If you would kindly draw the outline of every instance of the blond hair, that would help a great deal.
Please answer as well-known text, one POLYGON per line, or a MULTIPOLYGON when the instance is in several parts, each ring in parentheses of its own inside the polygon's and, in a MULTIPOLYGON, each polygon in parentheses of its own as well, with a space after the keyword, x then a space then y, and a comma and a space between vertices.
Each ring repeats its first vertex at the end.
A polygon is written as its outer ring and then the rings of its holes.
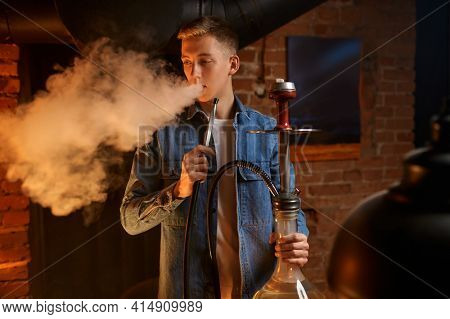
POLYGON ((179 31, 177 37, 178 39, 182 40, 204 36, 209 35, 213 37, 220 43, 224 45, 230 49, 233 54, 238 50, 239 42, 238 37, 236 33, 231 26, 224 20, 220 18, 212 16, 205 16, 194 20, 183 26, 179 31))

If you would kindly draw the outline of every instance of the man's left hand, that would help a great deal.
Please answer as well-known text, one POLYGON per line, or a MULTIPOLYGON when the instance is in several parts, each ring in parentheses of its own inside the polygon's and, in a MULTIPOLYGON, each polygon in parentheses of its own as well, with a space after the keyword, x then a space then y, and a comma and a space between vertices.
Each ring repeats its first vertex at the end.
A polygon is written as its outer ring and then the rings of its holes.
POLYGON ((275 249, 275 257, 281 257, 283 261, 303 267, 307 263, 308 259, 308 255, 309 245, 307 241, 307 237, 301 233, 295 233, 284 236, 276 240, 276 233, 272 233, 269 240, 269 243, 272 243, 276 242, 275 249))

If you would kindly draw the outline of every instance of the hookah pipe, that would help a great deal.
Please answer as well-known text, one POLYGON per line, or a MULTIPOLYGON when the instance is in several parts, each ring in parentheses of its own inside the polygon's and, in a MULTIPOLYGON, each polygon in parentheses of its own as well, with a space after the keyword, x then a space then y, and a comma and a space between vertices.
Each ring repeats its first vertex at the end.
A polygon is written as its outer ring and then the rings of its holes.
MULTIPOLYGON (((199 181, 196 181, 193 186, 193 192, 192 194, 188 212, 186 218, 186 223, 184 243, 183 273, 184 287, 183 285, 184 294, 184 298, 189 298, 190 289, 189 282, 189 275, 190 271, 189 266, 189 260, 190 254, 189 247, 192 228, 191 220, 192 220, 196 207, 200 183, 199 181)), ((214 122, 218 104, 219 100, 218 98, 214 98, 213 103, 213 108, 211 112, 209 120, 206 134, 204 135, 203 146, 209 146, 211 140, 213 124, 214 122)))
POLYGON ((208 246, 210 260, 213 277, 214 290, 215 298, 219 299, 221 298, 219 277, 217 260, 213 243, 213 235, 211 227, 211 221, 213 202, 215 190, 220 179, 226 171, 234 167, 239 167, 247 169, 260 176, 271 193, 274 212, 274 216, 277 212, 297 212, 300 208, 300 201, 296 192, 290 193, 290 162, 289 139, 289 134, 303 134, 318 131, 314 129, 293 129, 290 125, 287 101, 296 97, 296 91, 294 83, 290 82, 286 82, 282 79, 277 79, 272 89, 269 94, 269 97, 274 100, 279 109, 276 128, 269 130, 250 130, 246 133, 259 134, 278 134, 279 138, 280 187, 280 193, 276 188, 265 171, 256 165, 250 162, 242 160, 231 161, 220 168, 213 180, 208 195, 206 213, 206 222, 208 246))
POLYGON ((277 79, 274 87, 269 93, 269 98, 273 99, 279 109, 276 130, 278 131, 279 141, 279 152, 280 174, 280 184, 281 194, 289 193, 290 183, 290 159, 289 136, 291 131, 294 130, 290 127, 288 104, 287 106, 287 101, 296 97, 296 90, 294 84, 291 82, 285 82, 281 79, 277 79))

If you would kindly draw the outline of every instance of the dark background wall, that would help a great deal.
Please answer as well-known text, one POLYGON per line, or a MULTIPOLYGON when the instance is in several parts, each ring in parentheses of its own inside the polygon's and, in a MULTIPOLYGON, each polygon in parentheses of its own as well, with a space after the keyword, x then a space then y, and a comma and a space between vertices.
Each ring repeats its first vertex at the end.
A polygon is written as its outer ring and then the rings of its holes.
MULTIPOLYGON (((450 5, 447 4, 443 9, 438 11, 431 17, 418 24, 416 28, 417 39, 416 60, 415 123, 415 143, 417 147, 424 146, 430 137, 429 125, 431 116, 439 112, 444 98, 450 96, 450 84, 449 80, 450 68, 450 54, 449 50, 450 44, 450 5)), ((416 0, 417 16, 417 20, 421 19, 434 9, 447 2, 443 0, 416 0)))

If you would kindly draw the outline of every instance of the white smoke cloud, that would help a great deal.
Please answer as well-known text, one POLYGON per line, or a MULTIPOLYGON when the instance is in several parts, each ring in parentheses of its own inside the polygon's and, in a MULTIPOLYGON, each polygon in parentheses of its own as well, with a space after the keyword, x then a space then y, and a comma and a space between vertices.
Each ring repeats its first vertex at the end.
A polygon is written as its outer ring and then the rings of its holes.
POLYGON ((46 84, 47 90, 37 94, 32 102, 18 107, 16 113, 0 114, 0 160, 8 165, 7 178, 11 180, 22 180, 23 191, 34 201, 51 208, 53 215, 64 215, 93 202, 100 202, 106 199, 106 191, 109 185, 107 173, 97 152, 100 145, 106 145, 120 151, 131 151, 138 143, 139 127, 145 126, 158 128, 174 119, 176 114, 181 112, 185 106, 192 104, 201 91, 201 86, 188 86, 186 82, 162 71, 162 62, 155 61, 151 62, 146 54, 112 48, 104 39, 93 44, 86 59, 75 59, 74 65, 50 77, 46 84))

